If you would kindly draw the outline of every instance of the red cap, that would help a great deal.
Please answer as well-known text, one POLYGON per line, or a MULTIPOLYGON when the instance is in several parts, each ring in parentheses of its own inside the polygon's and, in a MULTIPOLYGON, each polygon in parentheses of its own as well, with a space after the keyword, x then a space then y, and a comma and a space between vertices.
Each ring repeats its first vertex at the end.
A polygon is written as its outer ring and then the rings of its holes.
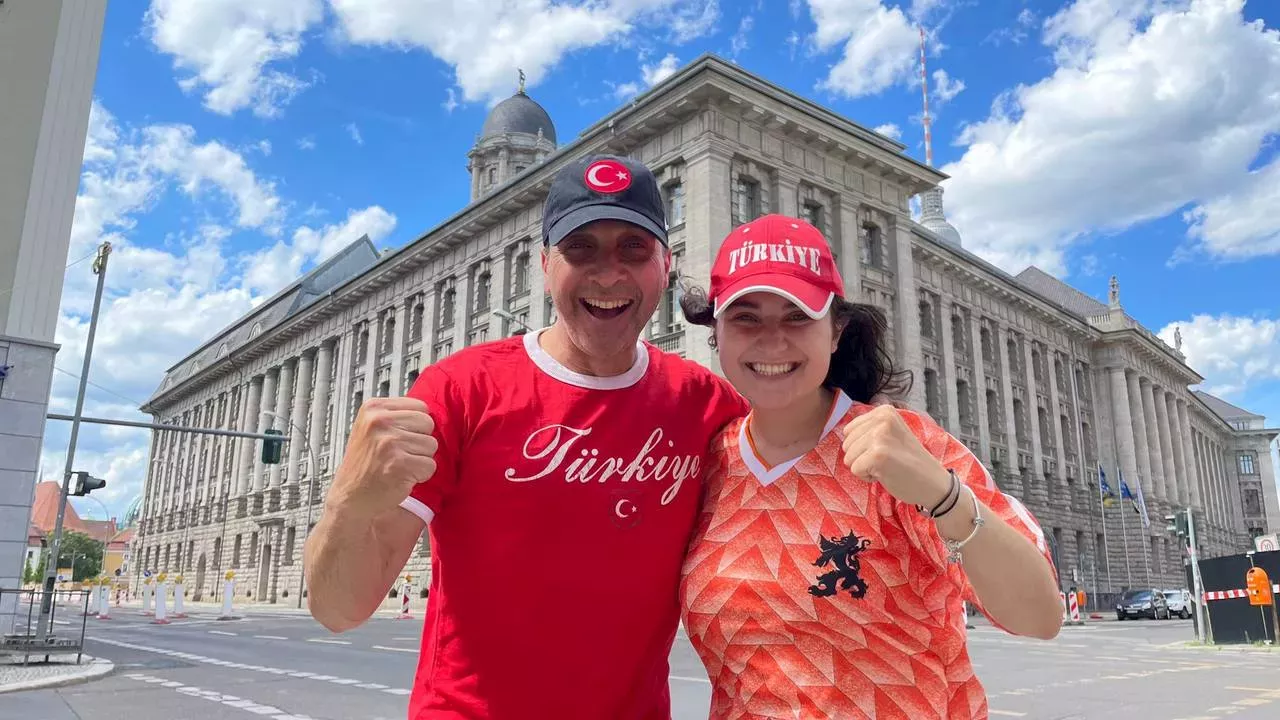
POLYGON ((834 296, 844 296, 844 285, 827 241, 818 229, 805 220, 775 214, 764 216, 736 228, 722 243, 712 271, 709 293, 715 318, 742 295, 757 292, 770 292, 790 300, 816 320, 827 315, 834 296))

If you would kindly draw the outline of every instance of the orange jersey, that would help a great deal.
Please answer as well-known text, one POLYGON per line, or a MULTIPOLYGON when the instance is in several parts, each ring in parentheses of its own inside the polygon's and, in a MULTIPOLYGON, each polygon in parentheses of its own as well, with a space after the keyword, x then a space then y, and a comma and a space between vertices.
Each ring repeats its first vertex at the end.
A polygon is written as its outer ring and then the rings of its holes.
MULTIPOLYGON (((734 421, 713 441, 706 476, 706 497, 684 567, 680 593, 684 624, 712 682, 711 719, 836 718, 843 720, 971 720, 988 717, 986 694, 974 671, 967 651, 962 599, 981 607, 960 564, 952 564, 934 521, 894 497, 879 484, 854 477, 842 461, 843 426, 871 409, 839 393, 819 445, 807 454, 771 469, 756 456, 748 436, 749 418, 734 421)), ((1034 542, 1048 560, 1048 551, 1040 526, 1020 502, 998 490, 980 461, 960 442, 923 415, 899 411, 922 445, 958 476, 991 511, 1034 542)), ((973 502, 965 493, 959 502, 973 502)))

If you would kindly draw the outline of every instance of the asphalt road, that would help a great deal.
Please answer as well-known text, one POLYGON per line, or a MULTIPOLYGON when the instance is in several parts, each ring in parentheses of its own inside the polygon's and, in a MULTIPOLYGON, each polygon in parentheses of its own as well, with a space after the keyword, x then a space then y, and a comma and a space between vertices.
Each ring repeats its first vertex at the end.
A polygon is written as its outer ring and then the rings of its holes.
MULTIPOLYGON (((211 720, 365 718, 403 720, 412 680, 421 621, 379 617, 347 635, 333 636, 305 615, 251 611, 239 621, 219 621, 202 612, 160 627, 132 610, 117 611, 111 621, 90 620, 89 653, 115 661, 115 673, 101 680, 61 688, 0 695, 0 719, 169 720, 180 718, 211 720)), ((1169 720, 1259 719, 1280 717, 1280 654, 1187 648, 1192 632, 1189 621, 1110 622, 1068 628, 1052 643, 1012 638, 984 624, 971 631, 971 653, 991 699, 992 718, 1132 720, 1136 717, 1169 720)), ((682 638, 671 653, 671 681, 675 720, 704 720, 708 709, 709 689, 700 661, 682 638)))

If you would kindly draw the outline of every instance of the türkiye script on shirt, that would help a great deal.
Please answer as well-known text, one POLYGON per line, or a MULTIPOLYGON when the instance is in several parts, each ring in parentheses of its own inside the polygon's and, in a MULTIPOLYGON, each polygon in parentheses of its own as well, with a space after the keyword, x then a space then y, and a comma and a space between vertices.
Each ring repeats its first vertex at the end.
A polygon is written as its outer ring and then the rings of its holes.
MULTIPOLYGON (((594 428, 582 429, 556 423, 536 430, 527 437, 522 447, 522 456, 531 464, 526 468, 508 467, 505 471, 506 480, 520 483, 548 479, 560 479, 567 483, 649 482, 670 483, 661 498, 661 505, 667 506, 676 498, 686 479, 697 477, 701 459, 700 454, 681 455, 674 452, 676 442, 666 439, 663 428, 655 428, 633 454, 619 457, 604 456, 589 440, 594 428)), ((614 510, 621 516, 625 511, 620 501, 614 510)))

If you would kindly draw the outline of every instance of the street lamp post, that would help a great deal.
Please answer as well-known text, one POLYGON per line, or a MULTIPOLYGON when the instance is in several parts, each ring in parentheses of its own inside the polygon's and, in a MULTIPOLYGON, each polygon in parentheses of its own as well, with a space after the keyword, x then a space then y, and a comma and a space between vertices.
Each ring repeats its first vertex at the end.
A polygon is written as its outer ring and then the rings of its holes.
MULTIPOLYGON (((314 483, 319 470, 319 454, 315 445, 308 439, 307 445, 309 454, 308 463, 308 478, 306 502, 307 507, 306 524, 304 528, 303 548, 309 535, 314 501, 314 483)), ((297 598, 297 608, 302 609, 302 601, 305 590, 305 552, 300 567, 300 577, 299 590, 297 598)), ((261 415, 280 420, 287 423, 302 436, 307 434, 290 419, 285 418, 272 411, 261 411, 261 415)))

